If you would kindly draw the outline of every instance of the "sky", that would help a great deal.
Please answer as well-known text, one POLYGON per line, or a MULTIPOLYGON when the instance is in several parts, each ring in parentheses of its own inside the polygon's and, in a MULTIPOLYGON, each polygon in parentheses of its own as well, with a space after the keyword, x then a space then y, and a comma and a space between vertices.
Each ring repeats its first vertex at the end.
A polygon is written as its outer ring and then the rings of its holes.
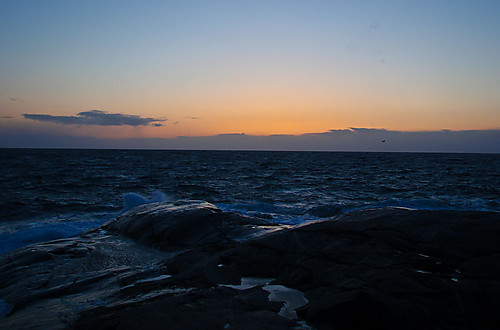
POLYGON ((276 144, 276 149, 395 150, 424 150, 500 152, 500 89, 500 1, 293 1, 122 1, 2 0, 0 7, 0 147, 58 147, 57 140, 73 141, 69 147, 106 146, 135 147, 138 139, 142 147, 168 147, 180 144, 185 148, 237 148, 268 149, 278 135, 289 137, 284 145, 276 144), (391 144, 406 132, 416 139, 413 144, 391 144), (328 143, 315 145, 310 136, 329 136, 328 143), (476 141, 471 147, 461 147, 458 135, 476 141), (360 134, 375 139, 364 145, 353 137, 360 134))

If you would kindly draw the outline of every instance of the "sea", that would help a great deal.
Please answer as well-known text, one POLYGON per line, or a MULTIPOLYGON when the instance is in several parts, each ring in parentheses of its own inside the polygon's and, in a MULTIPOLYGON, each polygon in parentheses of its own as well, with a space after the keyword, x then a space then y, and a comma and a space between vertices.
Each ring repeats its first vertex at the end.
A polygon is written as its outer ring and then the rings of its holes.
POLYGON ((479 210, 500 212, 500 154, 398 153, 338 152, 221 151, 42 149, 0 149, 0 254, 32 243, 74 236, 107 222, 134 206, 146 203, 170 200, 200 200, 212 203, 223 210, 262 218, 268 221, 285 224, 297 224, 335 216, 356 210, 391 206, 431 210, 479 210))

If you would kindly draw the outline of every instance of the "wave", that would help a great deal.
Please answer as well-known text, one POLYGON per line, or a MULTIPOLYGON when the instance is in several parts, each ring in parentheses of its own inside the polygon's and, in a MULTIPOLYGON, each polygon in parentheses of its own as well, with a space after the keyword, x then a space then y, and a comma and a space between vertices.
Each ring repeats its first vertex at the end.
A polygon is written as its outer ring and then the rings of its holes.
POLYGON ((165 201, 172 200, 165 194, 161 190, 156 190, 152 192, 150 199, 148 198, 136 193, 126 193, 122 195, 124 207, 119 213, 123 213, 131 209, 141 205, 146 204, 165 201))
POLYGON ((35 243, 77 236, 83 232, 98 227, 110 219, 106 217, 95 215, 76 216, 67 214, 66 216, 62 215, 56 218, 41 220, 36 222, 32 219, 27 223, 17 223, 3 226, 0 236, 0 255, 18 248, 35 243))
MULTIPOLYGON (((422 199, 388 199, 384 201, 370 203, 355 201, 351 203, 328 201, 316 204, 304 202, 291 203, 261 202, 260 201, 213 203, 221 210, 259 218, 275 223, 290 225, 295 225, 317 220, 336 216, 358 210, 372 208, 401 207, 424 210, 465 210, 496 211, 499 206, 497 201, 472 200, 459 202, 432 198, 422 199)), ((149 197, 133 192, 123 194, 123 208, 118 212, 81 212, 76 214, 66 213, 45 219, 39 218, 32 218, 19 222, 3 223, 0 227, 0 255, 20 247, 39 242, 72 237, 80 234, 85 231, 98 227, 111 219, 140 205, 174 200, 160 190, 154 190, 149 197)), ((107 205, 112 209, 113 205, 107 205)))
POLYGON ((83 232, 96 228, 113 218, 135 207, 145 204, 166 201, 171 199, 159 189, 152 192, 149 198, 136 193, 126 193, 122 195, 123 201, 123 209, 117 213, 110 212, 92 213, 76 213, 78 214, 67 213, 44 219, 33 218, 18 222, 8 224, 4 223, 0 229, 0 254, 8 252, 23 246, 29 245, 35 243, 72 237, 79 235, 83 232))

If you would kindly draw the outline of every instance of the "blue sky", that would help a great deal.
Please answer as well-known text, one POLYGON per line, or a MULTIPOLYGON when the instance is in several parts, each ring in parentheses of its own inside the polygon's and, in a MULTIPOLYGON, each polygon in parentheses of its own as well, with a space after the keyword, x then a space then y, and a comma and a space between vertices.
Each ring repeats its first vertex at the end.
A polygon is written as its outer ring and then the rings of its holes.
POLYGON ((70 135, 97 138, 175 138, 179 136, 213 136, 230 133, 264 136, 279 134, 301 135, 351 127, 363 127, 398 131, 493 130, 500 128, 500 37, 500 2, 496 1, 109 1, 21 1, 0 2, 0 128, 5 132, 70 135), (135 117, 160 120, 162 125, 78 125, 35 118, 70 118, 92 111, 100 111, 116 118, 135 117))

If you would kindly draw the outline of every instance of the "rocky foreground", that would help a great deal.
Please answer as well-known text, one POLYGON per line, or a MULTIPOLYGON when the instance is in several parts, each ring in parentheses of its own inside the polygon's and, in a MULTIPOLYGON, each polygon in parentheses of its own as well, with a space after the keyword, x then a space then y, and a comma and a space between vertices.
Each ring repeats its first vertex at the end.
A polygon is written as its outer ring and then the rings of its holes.
POLYGON ((469 328, 494 329, 500 322, 500 214, 492 212, 424 211, 391 208, 357 211, 330 219, 293 227, 273 225, 266 221, 221 211, 211 204, 200 202, 143 204, 101 227, 78 237, 31 245, 0 256, 0 311, 5 315, 0 320, 1 329, 44 329, 65 328, 88 329, 281 329, 285 328, 308 329, 464 329, 469 328))

